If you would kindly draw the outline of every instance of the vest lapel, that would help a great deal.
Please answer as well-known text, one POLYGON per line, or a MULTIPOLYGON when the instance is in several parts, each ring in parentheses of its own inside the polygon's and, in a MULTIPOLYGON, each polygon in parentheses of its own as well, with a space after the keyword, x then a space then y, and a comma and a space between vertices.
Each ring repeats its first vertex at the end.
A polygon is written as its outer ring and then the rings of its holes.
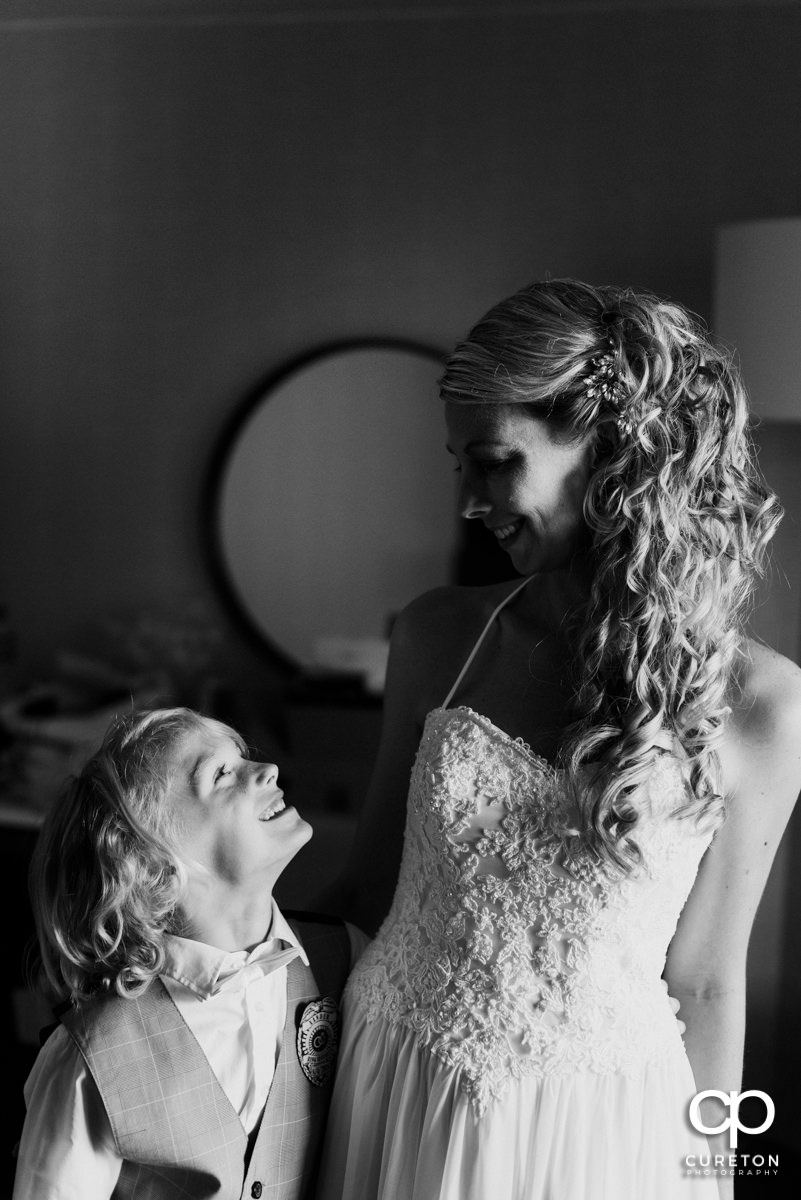
POLYGON ((314 1087, 304 1075, 298 1058, 296 1040, 300 1014, 306 1004, 320 996, 314 975, 298 958, 287 967, 287 1012, 280 1055, 259 1130, 243 1193, 249 1195, 252 1182, 260 1181, 264 1200, 292 1200, 302 1196, 314 1173, 330 1095, 330 1084, 324 1087, 314 1087))

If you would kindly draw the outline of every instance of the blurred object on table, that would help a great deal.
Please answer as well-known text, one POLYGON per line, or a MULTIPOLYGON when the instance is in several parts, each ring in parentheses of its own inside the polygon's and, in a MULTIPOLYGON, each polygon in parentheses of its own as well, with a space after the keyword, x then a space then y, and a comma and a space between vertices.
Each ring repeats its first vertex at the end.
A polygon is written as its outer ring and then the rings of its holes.
POLYGON ((158 702, 160 692, 155 686, 142 687, 139 682, 115 675, 106 666, 66 655, 60 661, 60 677, 51 683, 36 685, 0 705, 0 793, 4 805, 31 810, 42 815, 58 795, 68 776, 77 772, 97 748, 109 723, 115 715, 134 706, 146 706, 158 702))

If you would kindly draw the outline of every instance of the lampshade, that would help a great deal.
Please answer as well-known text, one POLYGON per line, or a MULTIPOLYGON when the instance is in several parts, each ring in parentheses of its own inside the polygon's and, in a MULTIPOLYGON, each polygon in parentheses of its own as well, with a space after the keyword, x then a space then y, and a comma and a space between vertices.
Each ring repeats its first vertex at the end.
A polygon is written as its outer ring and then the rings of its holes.
POLYGON ((713 331, 716 336, 737 350, 744 379, 755 415, 778 421, 801 421, 801 218, 785 218, 729 224, 719 229, 717 237, 713 331))

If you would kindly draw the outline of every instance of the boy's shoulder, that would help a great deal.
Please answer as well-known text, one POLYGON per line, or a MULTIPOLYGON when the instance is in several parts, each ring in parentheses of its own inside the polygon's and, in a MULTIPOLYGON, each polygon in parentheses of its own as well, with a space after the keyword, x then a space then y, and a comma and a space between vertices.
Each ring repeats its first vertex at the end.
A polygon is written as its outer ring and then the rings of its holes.
POLYGON ((371 939, 362 931, 340 917, 329 914, 297 910, 283 910, 283 914, 297 934, 307 953, 313 972, 320 964, 320 956, 333 957, 341 962, 346 960, 348 971, 353 967, 371 939))
POLYGON ((337 943, 347 941, 348 937, 346 923, 342 918, 328 914, 291 909, 282 910, 282 914, 307 950, 310 945, 318 943, 337 943))
POLYGON ((302 924, 306 923, 325 926, 326 925, 342 928, 346 925, 343 918, 326 913, 321 913, 304 910, 282 909, 282 915, 293 924, 302 924))

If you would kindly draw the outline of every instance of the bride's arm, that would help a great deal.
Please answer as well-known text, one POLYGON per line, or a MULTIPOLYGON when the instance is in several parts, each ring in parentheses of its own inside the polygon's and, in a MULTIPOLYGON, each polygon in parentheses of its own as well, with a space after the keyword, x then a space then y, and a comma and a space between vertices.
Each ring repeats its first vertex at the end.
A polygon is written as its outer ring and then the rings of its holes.
POLYGON ((342 874, 332 886, 312 901, 313 908, 334 913, 344 917, 371 934, 375 932, 389 909, 397 880, 401 856, 409 780, 422 729, 427 695, 432 694, 432 657, 429 632, 433 606, 441 608, 440 594, 435 593, 421 597, 399 615, 393 628, 385 691, 381 740, 367 795, 361 811, 352 849, 342 874))
MULTIPOLYGON (((670 994, 680 1000, 682 1017, 686 1025, 685 1043, 698 1092, 713 1089, 727 1093, 740 1090, 745 1019, 746 951, 754 917, 780 840, 801 787, 801 671, 774 653, 758 649, 755 654, 756 665, 745 691, 747 704, 734 715, 721 755, 728 816, 706 854, 670 946, 665 974, 670 994)), ((703 1123, 713 1128, 729 1116, 729 1110, 710 1097, 702 1109, 703 1123)), ((731 1154, 727 1133, 709 1138, 712 1153, 731 1154)), ((732 1195, 731 1177, 718 1180, 721 1197, 732 1195)))

